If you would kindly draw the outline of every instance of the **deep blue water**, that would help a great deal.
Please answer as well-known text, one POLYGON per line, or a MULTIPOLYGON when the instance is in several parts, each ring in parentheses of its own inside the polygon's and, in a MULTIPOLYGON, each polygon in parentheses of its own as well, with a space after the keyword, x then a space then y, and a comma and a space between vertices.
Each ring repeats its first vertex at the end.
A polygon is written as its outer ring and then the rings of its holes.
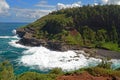
POLYGON ((0 37, 2 36, 3 38, 0 38, 0 57, 0 62, 7 60, 13 65, 15 74, 19 74, 25 72, 25 71, 29 71, 33 70, 28 67, 23 66, 18 63, 17 59, 23 55, 22 52, 26 49, 21 48, 17 48, 13 47, 9 44, 8 44, 11 40, 15 40, 12 38, 5 38, 3 37, 9 36, 7 37, 12 36, 14 36, 12 32, 12 30, 13 30, 20 27, 29 24, 27 23, 0 23, 0 37))

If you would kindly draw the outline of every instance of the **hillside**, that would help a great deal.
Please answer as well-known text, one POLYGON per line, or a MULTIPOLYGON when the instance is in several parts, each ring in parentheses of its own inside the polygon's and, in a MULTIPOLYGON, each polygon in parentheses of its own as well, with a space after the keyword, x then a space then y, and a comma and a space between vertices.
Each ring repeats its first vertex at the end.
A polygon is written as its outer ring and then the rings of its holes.
POLYGON ((89 6, 78 7, 80 8, 74 8, 64 9, 57 11, 55 11, 51 13, 24 27, 17 29, 17 33, 22 39, 18 42, 25 45, 36 46, 42 45, 51 49, 56 50, 60 50, 62 51, 70 49, 79 49, 82 47, 92 47, 108 49, 116 51, 120 51, 120 21, 120 6, 118 5, 105 5, 99 6, 101 5, 95 6, 91 6, 87 5, 89 6))

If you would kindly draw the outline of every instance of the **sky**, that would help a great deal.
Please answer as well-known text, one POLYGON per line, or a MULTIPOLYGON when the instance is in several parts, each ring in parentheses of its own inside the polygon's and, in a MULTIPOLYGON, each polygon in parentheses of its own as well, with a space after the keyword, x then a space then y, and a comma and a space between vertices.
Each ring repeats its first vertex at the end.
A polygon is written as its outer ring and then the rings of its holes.
POLYGON ((100 3, 101 4, 111 4, 120 5, 120 0, 0 0, 0 22, 32 22, 48 14, 53 11, 59 10, 65 8, 80 7, 82 7, 84 5, 88 5, 88 4, 92 5, 100 3))

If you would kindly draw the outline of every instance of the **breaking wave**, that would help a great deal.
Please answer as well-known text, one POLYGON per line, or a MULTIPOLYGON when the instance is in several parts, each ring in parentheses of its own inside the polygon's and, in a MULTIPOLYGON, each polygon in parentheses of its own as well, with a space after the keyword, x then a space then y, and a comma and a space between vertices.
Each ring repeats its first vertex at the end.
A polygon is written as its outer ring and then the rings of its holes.
POLYGON ((112 63, 112 68, 114 69, 116 69, 120 68, 120 59, 114 59, 110 60, 112 63))
POLYGON ((37 66, 39 69, 45 71, 43 70, 47 70, 58 67, 59 68, 60 68, 65 71, 75 70, 80 68, 92 66, 95 66, 101 62, 101 59, 90 58, 86 57, 83 55, 84 51, 80 51, 80 54, 78 54, 73 51, 60 52, 56 51, 52 51, 46 48, 41 46, 42 47, 33 47, 23 52, 24 56, 23 55, 20 59, 20 63, 21 61, 22 65, 29 66, 37 66))
POLYGON ((18 43, 16 43, 20 40, 18 39, 16 40, 11 40, 9 43, 8 41, 9 45, 10 45, 17 48, 22 48, 29 49, 30 47, 25 46, 18 43))
POLYGON ((18 38, 17 36, 0 36, 0 38, 12 38, 17 39, 15 38, 19 39, 18 38))
MULTIPOLYGON (((46 48, 41 46, 39 47, 33 47, 25 46, 17 43, 15 43, 19 41, 19 38, 16 36, 0 36, 0 38, 14 38, 9 42, 9 46, 10 45, 17 48, 21 48, 28 49, 22 52, 23 56, 19 58, 18 62, 22 65, 36 69, 37 68, 41 70, 42 71, 44 71, 52 69, 58 67, 56 68, 60 68, 64 71, 67 71, 76 70, 80 68, 95 66, 99 64, 102 60, 101 59, 97 59, 92 57, 87 57, 84 55, 82 55, 86 53, 83 51, 79 51, 79 53, 75 53, 77 52, 71 50, 63 52, 57 51, 52 51, 46 48)), ((114 59, 110 60, 111 63, 112 61, 112 68, 115 69, 120 67, 120 60, 114 59)))

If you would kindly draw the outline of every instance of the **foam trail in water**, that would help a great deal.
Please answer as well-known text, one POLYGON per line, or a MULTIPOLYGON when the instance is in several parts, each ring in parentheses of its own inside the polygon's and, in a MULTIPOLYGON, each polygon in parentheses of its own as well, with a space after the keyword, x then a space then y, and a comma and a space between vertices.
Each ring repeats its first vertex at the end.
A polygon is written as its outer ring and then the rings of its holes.
POLYGON ((12 39, 9 43, 8 41, 9 45, 10 45, 17 48, 24 48, 29 49, 31 47, 27 47, 18 43, 17 43, 20 39, 16 34, 16 30, 14 30, 11 32, 15 34, 15 36, 0 36, 0 38, 12 38, 13 40, 12 39))
POLYGON ((30 47, 25 46, 18 43, 15 43, 19 41, 19 39, 17 40, 11 40, 9 43, 8 41, 9 45, 10 45, 17 48, 24 48, 29 49, 30 47))
MULTIPOLYGON (((20 58, 20 62, 24 65, 27 66, 32 66, 32 67, 37 65, 38 66, 40 70, 46 70, 58 67, 58 68, 62 68, 62 70, 67 71, 73 70, 85 67, 92 66, 90 65, 95 66, 101 62, 101 60, 100 59, 90 58, 87 59, 83 54, 78 54, 73 51, 59 52, 55 51, 51 51, 48 49, 44 47, 32 47, 34 48, 30 48, 22 53, 26 54, 20 58)), ((82 50, 81 53, 84 53, 82 50)))
POLYGON ((0 36, 0 38, 16 38, 14 39, 18 38, 17 39, 19 38, 16 36, 0 36))
POLYGON ((12 38, 19 39, 19 38, 16 33, 16 32, 15 28, 13 31, 12 29, 12 32, 14 36, 0 36, 0 38, 12 38))

